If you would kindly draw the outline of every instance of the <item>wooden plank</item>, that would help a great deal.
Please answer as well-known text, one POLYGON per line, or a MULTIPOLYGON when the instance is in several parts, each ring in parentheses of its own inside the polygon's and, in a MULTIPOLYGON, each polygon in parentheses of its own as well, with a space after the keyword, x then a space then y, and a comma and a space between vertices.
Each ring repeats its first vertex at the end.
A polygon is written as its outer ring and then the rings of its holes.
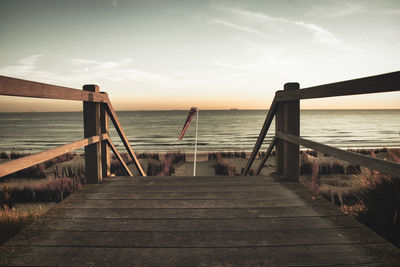
POLYGON ((4 76, 0 76, 0 95, 17 96, 23 97, 46 98, 50 99, 71 100, 81 101, 96 102, 106 102, 108 98, 104 98, 102 94, 94 92, 89 92, 76 89, 53 85, 42 83, 35 82, 19 79, 4 76))
POLYGON ((283 207, 306 206, 306 204, 300 200, 295 198, 291 198, 289 199, 280 199, 278 202, 276 199, 244 200, 205 200, 201 199, 191 200, 190 199, 184 200, 173 200, 175 199, 167 200, 148 200, 144 199, 138 200, 125 200, 127 199, 119 200, 85 200, 83 204, 82 201, 65 203, 65 207, 70 207, 93 208, 99 206, 99 207, 108 208, 116 207, 123 208, 185 208, 189 209, 196 208, 246 208, 271 207, 283 207))
POLYGON ((325 209, 317 212, 316 210, 308 206, 294 207, 273 207, 251 208, 228 208, 224 209, 214 208, 191 209, 173 208, 155 208, 151 209, 131 208, 98 208, 69 208, 65 206, 59 206, 57 210, 52 210, 46 213, 46 217, 71 218, 77 219, 80 218, 87 218, 98 219, 102 218, 115 219, 210 219, 223 218, 227 219, 264 218, 291 217, 327 216, 338 215, 345 215, 334 209, 325 209))
POLYGON ((379 171, 386 174, 392 175, 396 177, 400 177, 400 164, 393 162, 375 158, 369 156, 343 150, 332 147, 288 134, 281 133, 280 131, 277 135, 277 137, 287 141, 313 149, 317 151, 325 153, 337 158, 372 169, 379 171))
MULTIPOLYGON (((287 142, 283 142, 283 175, 286 180, 293 182, 299 182, 299 145, 293 143, 287 142)), ((284 132, 295 136, 299 136, 300 132, 300 102, 297 98, 297 100, 288 101, 284 102, 284 132)), ((299 91, 299 83, 286 83, 284 86, 284 91, 286 92, 299 91)))
POLYGON ((244 170, 243 175, 248 175, 252 165, 261 147, 272 121, 278 108, 278 104, 275 100, 275 97, 274 99, 269 110, 268 109, 268 113, 261 130, 255 145, 253 149, 248 162, 244 170))
POLYGON ((199 231, 203 232, 212 231, 239 231, 243 232, 262 231, 285 230, 327 229, 343 229, 348 227, 347 220, 341 218, 344 216, 323 217, 313 217, 291 217, 234 219, 154 219, 150 220, 136 219, 107 219, 103 218, 91 219, 84 218, 84 219, 53 218, 45 223, 47 231, 96 231, 125 232, 136 231, 157 232, 164 231, 169 232, 172 228, 176 232, 199 231))
POLYGON ((238 186, 242 185, 247 186, 255 186, 272 185, 276 185, 276 182, 272 181, 264 181, 256 180, 252 181, 246 180, 227 180, 221 179, 219 180, 208 180, 200 181, 202 180, 195 181, 197 180, 165 181, 160 181, 154 182, 151 180, 146 181, 118 182, 119 181, 112 182, 113 186, 130 186, 137 185, 146 186, 144 185, 153 186, 197 186, 195 185, 202 186, 212 186, 216 185, 225 186, 238 186))
POLYGON ((276 144, 278 138, 274 137, 267 150, 266 153, 260 162, 260 163, 255 173, 255 175, 259 175, 265 163, 269 157, 272 151, 276 144))
MULTIPOLYGON (((108 144, 106 142, 111 140, 109 138, 108 140, 101 143, 101 154, 102 160, 101 158, 102 166, 102 176, 105 177, 109 177, 111 174, 111 165, 110 148, 108 144)), ((105 103, 101 103, 100 108, 100 123, 101 133, 104 133, 109 134, 109 123, 108 116, 106 110, 107 107, 105 103)))
POLYGON ((133 151, 126 136, 124 131, 114 110, 109 99, 107 98, 107 111, 113 123, 115 128, 121 139, 127 151, 141 176, 146 176, 146 174, 143 169, 139 161, 133 151))
POLYGON ((58 266, 62 265, 75 266, 85 266, 89 265, 102 266, 158 266, 162 265, 167 266, 330 266, 352 265, 365 266, 371 264, 375 266, 397 266, 400 261, 393 250, 388 250, 380 243, 377 244, 345 244, 323 245, 295 246, 245 247, 215 248, 132 248, 120 247, 116 248, 108 247, 64 247, 42 246, 21 246, 17 249, 7 248, 6 257, 0 260, 2 266, 8 265, 21 266, 25 265, 34 266, 58 266))
MULTIPOLYGON (((103 184, 86 185, 38 220, 24 229, 12 240, 0 247, 0 265, 34 265, 47 266, 60 265, 79 266, 83 265, 116 266, 136 265, 141 266, 213 266, 217 265, 242 266, 324 266, 328 265, 391 266, 398 266, 400 262, 400 251, 347 215, 346 217, 320 196, 309 191, 297 183, 287 183, 265 186, 216 186, 191 186, 189 191, 181 191, 182 186, 176 187, 174 192, 166 192, 166 197, 189 196, 191 191, 197 188, 209 189, 213 188, 226 189, 246 188, 249 192, 256 188, 255 194, 266 198, 258 200, 250 200, 240 193, 226 191, 220 197, 226 198, 220 201, 208 200, 203 197, 214 197, 219 195, 208 190, 193 193, 203 199, 178 202, 181 200, 125 200, 125 197, 145 196, 146 192, 140 192, 144 188, 156 189, 158 185, 122 185, 122 181, 141 180, 146 179, 125 177, 115 179, 121 186, 113 186, 114 180, 110 178, 105 180, 103 184), (119 188, 124 203, 116 202, 105 205, 93 204, 91 198, 95 196, 108 198, 111 194, 105 193, 110 187, 119 188), (259 190, 259 188, 273 188, 277 194, 288 194, 288 199, 276 200, 273 207, 268 207, 274 196, 259 190), (240 208, 241 203, 252 205, 252 201, 257 201, 261 207, 249 208, 240 208), (298 204, 290 206, 281 205, 296 199, 298 204), (192 205, 200 206, 202 202, 207 208, 185 208, 192 205), (136 202, 137 208, 128 207, 132 202, 136 202), (134 187, 140 187, 135 193, 129 192, 134 187), (153 205, 157 208, 142 208, 153 205), (223 208, 231 204, 233 208, 223 208), (81 199, 86 201, 74 202, 81 199)), ((171 182, 178 182, 175 178, 171 176, 171 182)), ((154 177, 146 177, 150 180, 160 178, 154 177)), ((227 180, 234 181, 235 177, 231 177, 227 180)), ((118 197, 117 191, 111 196, 118 197)), ((254 177, 245 177, 250 181, 254 177)), ((244 181, 242 176, 237 181, 244 181)), ((153 196, 160 195, 156 191, 153 196)), ((210 179, 204 182, 214 181, 210 179)))
POLYGON ((120 193, 94 193, 74 194, 73 199, 105 199, 109 200, 114 199, 131 199, 129 200, 138 199, 194 199, 213 200, 232 199, 230 200, 239 199, 273 199, 292 198, 297 196, 289 191, 272 191, 270 192, 156 192, 152 192, 120 193))
POLYGON ((275 101, 286 101, 300 99, 307 99, 328 97, 352 95, 376 93, 398 91, 400 91, 400 71, 362 78, 328 84, 305 88, 295 92, 285 92, 281 91, 276 93, 275 101))
POLYGON ((34 154, 13 160, 0 164, 0 178, 7 175, 18 171, 32 166, 43 162, 64 154, 91 144, 97 143, 102 141, 108 139, 108 134, 103 134, 98 136, 93 136, 64 145, 60 146, 56 148, 34 154))
POLYGON ((110 137, 107 141, 108 147, 109 145, 114 154, 122 165, 124 169, 129 176, 133 176, 131 172, 126 164, 123 159, 119 152, 117 150, 115 146, 111 140, 110 137))
MULTIPOLYGON (((102 164, 101 147, 101 143, 94 143, 85 147, 85 175, 86 183, 93 184, 102 182, 102 164)), ((98 103, 88 102, 84 101, 83 105, 84 137, 86 138, 90 136, 101 135, 100 118, 100 104, 98 103)), ((99 87, 96 85, 83 85, 83 91, 86 91, 99 93, 99 87)))
POLYGON ((136 177, 133 179, 127 179, 127 177, 121 176, 112 177, 104 180, 109 181, 113 184, 123 182, 128 184, 137 183, 149 183, 150 180, 152 184, 158 185, 159 182, 180 182, 186 185, 193 181, 198 182, 219 182, 224 181, 229 182, 242 181, 248 181, 250 185, 254 181, 277 184, 276 179, 268 176, 225 176, 219 175, 221 176, 158 176, 140 177, 136 177))
POLYGON ((375 243, 376 239, 370 235, 368 230, 363 228, 347 228, 345 229, 326 229, 274 230, 252 231, 245 232, 241 231, 213 231, 197 232, 193 231, 185 232, 177 232, 173 230, 165 232, 129 232, 123 231, 119 232, 87 231, 51 231, 41 230, 35 234, 32 238, 21 237, 13 240, 8 245, 22 243, 26 245, 41 246, 68 247, 76 246, 91 247, 119 247, 142 248, 180 248, 235 247, 251 247, 284 246, 343 244, 362 244, 375 243))
POLYGON ((242 185, 240 186, 228 185, 230 186, 223 185, 219 185, 201 186, 197 185, 187 186, 159 186, 155 185, 150 187, 150 186, 131 185, 129 186, 125 185, 117 186, 113 186, 112 184, 102 188, 101 188, 99 192, 108 193, 119 192, 123 193, 136 192, 259 192, 264 191, 268 192, 282 189, 282 185, 278 185, 270 184, 272 185, 254 186, 249 185, 247 186, 242 185))

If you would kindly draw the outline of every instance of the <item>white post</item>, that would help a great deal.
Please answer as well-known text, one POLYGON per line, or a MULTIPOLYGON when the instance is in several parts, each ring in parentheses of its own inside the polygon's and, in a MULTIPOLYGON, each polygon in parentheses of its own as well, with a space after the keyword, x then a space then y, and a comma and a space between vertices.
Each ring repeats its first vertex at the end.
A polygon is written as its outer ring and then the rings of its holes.
POLYGON ((194 165, 193 176, 196 176, 196 169, 197 153, 197 144, 198 128, 198 115, 199 111, 197 108, 196 117, 196 123, 195 138, 195 142, 194 159, 194 165))

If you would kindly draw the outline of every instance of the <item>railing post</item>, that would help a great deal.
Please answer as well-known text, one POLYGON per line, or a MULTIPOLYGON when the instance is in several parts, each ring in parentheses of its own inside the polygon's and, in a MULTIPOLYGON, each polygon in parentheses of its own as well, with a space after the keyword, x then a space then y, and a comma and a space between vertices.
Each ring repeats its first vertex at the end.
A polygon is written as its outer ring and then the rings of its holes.
MULTIPOLYGON (((284 152, 284 141, 280 139, 277 139, 275 147, 275 173, 278 175, 283 175, 284 171, 283 172, 284 152)), ((275 132, 279 132, 277 131, 283 132, 284 130, 284 107, 285 102, 279 102, 278 104, 278 108, 275 117, 275 132)))
MULTIPOLYGON (((294 182, 299 182, 299 145, 285 141, 283 143, 283 176, 286 180, 294 182)), ((283 132, 296 136, 300 136, 300 102, 298 98, 297 100, 285 101, 283 106, 284 111, 283 128, 283 132)), ((286 83, 284 86, 284 91, 292 91, 299 90, 299 83, 286 83)))
MULTIPOLYGON (((107 177, 111 175, 110 164, 111 160, 110 159, 110 149, 106 141, 102 141, 101 146, 101 154, 102 160, 101 158, 102 166, 102 175, 103 177, 107 177)), ((100 121, 101 133, 105 133, 109 134, 109 124, 108 115, 106 111, 106 103, 101 103, 100 106, 100 121)))
MULTIPOLYGON (((85 147, 85 161, 86 179, 86 183, 92 184, 96 183, 100 183, 102 181, 101 150, 101 142, 97 142, 99 143, 92 144, 85 147)), ((97 135, 100 135, 101 131, 100 124, 100 103, 90 102, 84 101, 83 104, 84 133, 85 138, 97 135)), ((93 92, 99 92, 99 87, 96 85, 84 85, 82 90, 93 92)))

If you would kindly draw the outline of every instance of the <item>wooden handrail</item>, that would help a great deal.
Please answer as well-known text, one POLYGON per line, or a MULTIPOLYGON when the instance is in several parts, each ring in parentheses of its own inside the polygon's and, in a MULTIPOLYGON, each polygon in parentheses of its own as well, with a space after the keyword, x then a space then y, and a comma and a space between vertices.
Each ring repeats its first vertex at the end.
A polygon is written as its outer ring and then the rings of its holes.
POLYGON ((87 91, 53 85, 42 83, 35 82, 19 79, 4 76, 0 76, 0 95, 15 96, 23 97, 42 98, 52 99, 67 100, 81 101, 94 102, 106 102, 106 99, 104 95, 100 93, 89 92, 87 91))
POLYGON ((278 91, 275 97, 276 101, 287 101, 301 99, 308 99, 329 97, 354 95, 376 93, 387 92, 400 91, 400 71, 394 72, 368 77, 333 83, 322 85, 306 88, 296 91, 286 92, 288 91, 278 91))
POLYGON ((278 109, 278 107, 279 103, 275 101, 275 97, 274 99, 269 110, 266 118, 263 125, 251 155, 244 170, 243 175, 248 175, 252 165, 263 142, 271 124, 274 117, 278 109))
MULTIPOLYGON (((109 140, 108 135, 108 126, 103 125, 108 120, 104 117, 104 109, 113 123, 128 153, 132 159, 140 175, 147 176, 143 170, 130 145, 128 140, 108 97, 107 93, 99 92, 98 86, 94 85, 84 86, 84 90, 80 90, 71 88, 48 84, 35 82, 4 76, 0 76, 0 95, 24 97, 44 98, 53 99, 66 100, 83 101, 84 105, 85 136, 92 136, 57 148, 31 155, 5 163, 0 165, 0 177, 37 164, 81 147, 85 147, 85 152, 89 145, 90 156, 97 161, 85 167, 90 167, 91 174, 88 176, 92 178, 91 182, 101 181, 102 172, 101 169, 107 169, 101 160, 107 159, 108 156, 97 157, 97 153, 101 153, 101 146, 93 148, 93 145, 99 142, 109 140), (90 106, 90 110, 86 115, 85 111, 87 106, 85 103, 95 103, 102 106, 90 106), (89 135, 86 132, 87 126, 91 126, 89 135), (98 159, 103 166, 98 169, 98 159), (95 136, 100 136, 100 141, 92 141, 97 140, 95 136), (103 116, 102 118, 99 124, 99 116, 103 116), (90 132, 95 128, 96 132, 90 132), (98 176, 98 178, 94 178, 90 176, 98 176)), ((119 160, 123 160, 111 141, 107 143, 119 160)), ((121 162, 128 174, 132 176, 132 174, 125 163, 121 162)), ((87 157, 84 162, 88 163, 87 157)), ((103 152, 109 154, 108 150, 103 152)), ((109 165, 109 160, 106 165, 109 165)))
POLYGON ((390 161, 380 159, 369 156, 347 151, 319 143, 299 137, 289 134, 281 132, 277 132, 277 137, 289 142, 304 146, 315 150, 321 152, 325 153, 340 159, 372 169, 391 175, 398 177, 400 177, 400 164, 390 161))
MULTIPOLYGON (((277 149, 276 169, 276 173, 289 180, 298 181, 298 146, 302 145, 344 160, 396 176, 400 176, 400 164, 370 157, 346 151, 301 138, 298 136, 299 124, 300 120, 298 116, 299 106, 298 101, 302 99, 322 98, 326 97, 354 95, 387 92, 400 91, 400 71, 378 75, 306 88, 299 90, 297 83, 286 83, 284 91, 277 91, 273 102, 270 109, 275 112, 269 112, 258 139, 253 149, 252 154, 247 164, 244 174, 248 174, 255 157, 261 146, 273 117, 277 117, 275 138, 269 147, 268 152, 275 144, 277 149), (285 90, 292 87, 296 90, 285 90), (296 134, 289 134, 291 130, 296 134)), ((257 169, 256 174, 258 175, 265 162, 263 158, 260 165, 257 169)))
POLYGON ((109 138, 107 134, 102 134, 98 136, 94 136, 63 145, 55 148, 23 157, 0 164, 0 178, 7 175, 18 171, 35 165, 51 159, 64 154, 72 151, 86 146, 92 144, 100 142, 109 138))

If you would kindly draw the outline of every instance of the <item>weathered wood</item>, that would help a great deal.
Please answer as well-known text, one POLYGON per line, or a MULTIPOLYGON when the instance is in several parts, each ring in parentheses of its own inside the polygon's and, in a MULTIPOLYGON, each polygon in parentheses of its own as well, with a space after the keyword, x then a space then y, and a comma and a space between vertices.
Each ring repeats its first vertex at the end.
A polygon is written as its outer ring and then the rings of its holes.
MULTIPOLYGON (((101 149, 102 175, 103 177, 107 177, 111 175, 111 165, 110 150, 109 146, 105 140, 101 144, 101 149)), ((106 103, 101 103, 100 106, 100 123, 101 133, 104 133, 109 134, 109 123, 108 116, 106 110, 106 103)), ((107 140, 110 141, 110 139, 107 140)))
POLYGON ((191 199, 187 200, 162 200, 158 199, 154 200, 148 200, 144 199, 136 200, 95 200, 85 200, 84 203, 80 202, 68 202, 67 207, 73 207, 92 208, 99 206, 106 208, 118 207, 123 208, 180 208, 184 209, 203 208, 248 208, 271 207, 283 207, 306 206, 306 204, 298 200, 300 199, 280 199, 278 202, 276 199, 258 200, 219 200, 195 200, 191 199))
POLYGON ((272 207, 250 208, 228 208, 224 209, 214 208, 193 209, 169 208, 154 208, 150 209, 136 208, 77 208, 70 208, 60 205, 57 210, 52 210, 46 213, 46 217, 71 218, 69 219, 86 218, 99 219, 103 218, 116 219, 186 219, 190 218, 195 219, 211 219, 220 218, 231 219, 262 218, 293 217, 307 217, 330 216, 334 215, 343 216, 345 215, 334 209, 328 208, 322 209, 317 211, 313 208, 309 206, 293 207, 272 207))
MULTIPOLYGON (((284 165, 284 144, 283 140, 277 139, 275 146, 275 173, 279 175, 283 175, 284 172, 283 167, 284 169, 283 163, 284 165)), ((275 137, 277 131, 284 131, 284 115, 285 107, 284 103, 279 103, 279 105, 275 118, 275 137)))
POLYGON ((264 191, 268 192, 270 191, 279 190, 283 188, 283 186, 276 185, 272 184, 266 185, 217 185, 197 185, 161 186, 157 186, 157 184, 152 186, 140 185, 118 185, 116 186, 111 183, 105 187, 101 189, 101 192, 108 193, 112 193, 119 192, 123 193, 136 192, 177 192, 175 191, 184 192, 255 192, 264 191))
POLYGON ((131 172, 126 164, 123 159, 119 152, 117 150, 115 146, 111 140, 110 138, 106 141, 108 146, 110 147, 114 154, 117 158, 123 167, 126 172, 129 176, 133 176, 131 172))
POLYGON ((307 99, 328 97, 352 95, 367 94, 385 92, 400 91, 400 71, 394 72, 379 75, 362 78, 339 82, 316 86, 302 89, 298 91, 291 92, 281 91, 276 93, 276 101, 286 101, 300 99, 307 99))
MULTIPOLYGON (((247 177, 226 177, 228 184, 237 178, 237 182, 252 181, 265 182, 266 186, 224 186, 223 177, 207 177, 204 184, 219 183, 219 186, 189 186, 191 190, 182 190, 182 186, 163 187, 156 186, 163 181, 158 177, 146 177, 148 183, 144 184, 145 178, 126 177, 108 178, 101 184, 86 185, 49 211, 46 215, 27 227, 14 238, 0 247, 0 265, 34 265, 45 266, 62 265, 77 266, 88 265, 111 266, 158 266, 162 265, 171 266, 258 266, 262 265, 273 266, 372 265, 398 266, 400 258, 400 251, 350 217, 342 214, 328 202, 297 183, 277 183, 271 185, 272 178, 247 177), (165 193, 156 192, 148 194, 144 189, 167 188, 171 190, 165 193), (193 194, 192 199, 188 199, 195 188, 204 190, 193 194), (120 190, 110 194, 105 192, 111 188, 120 190), (274 191, 263 191, 258 188, 273 188, 274 191), (253 205, 259 207, 243 208, 244 205, 253 205), (213 188, 221 191, 209 191, 213 188), (247 197, 253 192, 254 196, 247 197), (120 185, 113 186, 114 182, 120 185)), ((174 183, 186 181, 175 177, 168 177, 164 180, 174 183)), ((201 181, 199 176, 190 183, 201 181)))
MULTIPOLYGON (((74 246, 93 247, 114 247, 147 248, 185 248, 230 247, 234 246, 239 248, 244 247, 289 246, 310 245, 324 244, 328 238, 331 244, 347 244, 362 243, 366 244, 376 242, 375 238, 369 235, 369 231, 363 228, 352 228, 338 229, 335 231, 329 231, 319 228, 313 229, 271 230, 263 230, 243 232, 244 231, 234 231, 228 228, 217 231, 180 231, 176 232, 168 231, 120 231, 114 232, 92 231, 47 231, 39 232, 33 238, 29 240, 29 245, 42 246, 70 247, 74 246), (353 234, 353 230, 356 234, 356 240, 352 240, 346 237, 353 234), (290 239, 286 238, 288 234, 292 237, 290 239)), ((27 240, 22 239, 13 241, 16 243, 27 240)))
POLYGON ((278 109, 278 104, 274 99, 269 110, 257 140, 246 166, 244 170, 243 175, 248 175, 252 165, 261 147, 267 133, 274 117, 278 109))
MULTIPOLYGON (((86 183, 101 183, 102 179, 102 170, 101 143, 95 143, 85 147, 85 161, 86 183)), ((88 102, 84 101, 83 105, 84 137, 86 138, 90 136, 99 135, 101 134, 100 119, 100 104, 98 103, 88 102)), ((99 87, 96 85, 84 85, 83 88, 84 91, 99 93, 99 87)))
POLYGON ((50 99, 71 100, 81 101, 96 102, 106 102, 107 98, 104 98, 102 94, 95 92, 84 91, 76 89, 53 85, 42 83, 35 82, 19 79, 4 76, 0 76, 0 95, 17 96, 23 97, 46 98, 50 99))
POLYGON ((139 199, 158 200, 164 199, 195 200, 219 200, 228 199, 232 200, 243 199, 253 200, 272 199, 278 200, 279 199, 295 198, 298 199, 298 197, 291 192, 285 191, 275 190, 277 191, 263 192, 262 191, 256 192, 145 192, 123 193, 103 193, 99 192, 95 193, 89 193, 75 194, 71 197, 71 201, 75 202, 84 200, 88 199, 89 200, 111 200, 115 199, 122 200, 135 200, 139 199))
POLYGON ((278 138, 274 137, 269 146, 266 152, 266 153, 261 160, 261 161, 255 173, 255 175, 259 175, 265 163, 269 157, 272 151, 276 144, 277 139, 278 138))
POLYGON ((133 151, 131 147, 123 129, 122 128, 118 118, 108 98, 107 99, 107 112, 110 117, 112 122, 113 122, 114 126, 131 158, 140 175, 142 176, 146 176, 146 174, 143 169, 139 161, 133 151))
MULTIPOLYGON (((283 175, 284 179, 293 182, 299 182, 299 145, 288 142, 283 142, 283 175)), ((284 132, 295 136, 299 136, 300 132, 300 101, 298 100, 289 101, 283 102, 284 106, 284 132)), ((284 86, 284 92, 299 91, 299 83, 286 83, 284 86)))
POLYGON ((289 246, 247 247, 238 248, 233 246, 224 248, 215 247, 199 248, 138 248, 105 246, 101 247, 65 247, 43 246, 22 246, 15 250, 7 249, 8 260, 0 261, 3 265, 10 264, 17 266, 58 266, 62 265, 73 266, 85 266, 89 264, 96 266, 186 266, 300 266, 398 266, 399 262, 393 249, 389 250, 380 243, 376 244, 345 244, 289 246))
POLYGON ((289 134, 278 132, 277 137, 284 140, 313 149, 317 151, 325 153, 337 158, 372 169, 379 171, 386 174, 392 175, 396 177, 400 177, 400 164, 393 162, 380 159, 365 155, 359 154, 352 152, 343 150, 315 142, 305 139, 289 134))
POLYGON ((109 139, 107 134, 103 134, 98 136, 93 136, 80 140, 64 145, 60 146, 56 148, 41 152, 27 156, 13 160, 0 164, 0 178, 7 175, 18 171, 32 166, 54 158, 77 149, 109 139))

